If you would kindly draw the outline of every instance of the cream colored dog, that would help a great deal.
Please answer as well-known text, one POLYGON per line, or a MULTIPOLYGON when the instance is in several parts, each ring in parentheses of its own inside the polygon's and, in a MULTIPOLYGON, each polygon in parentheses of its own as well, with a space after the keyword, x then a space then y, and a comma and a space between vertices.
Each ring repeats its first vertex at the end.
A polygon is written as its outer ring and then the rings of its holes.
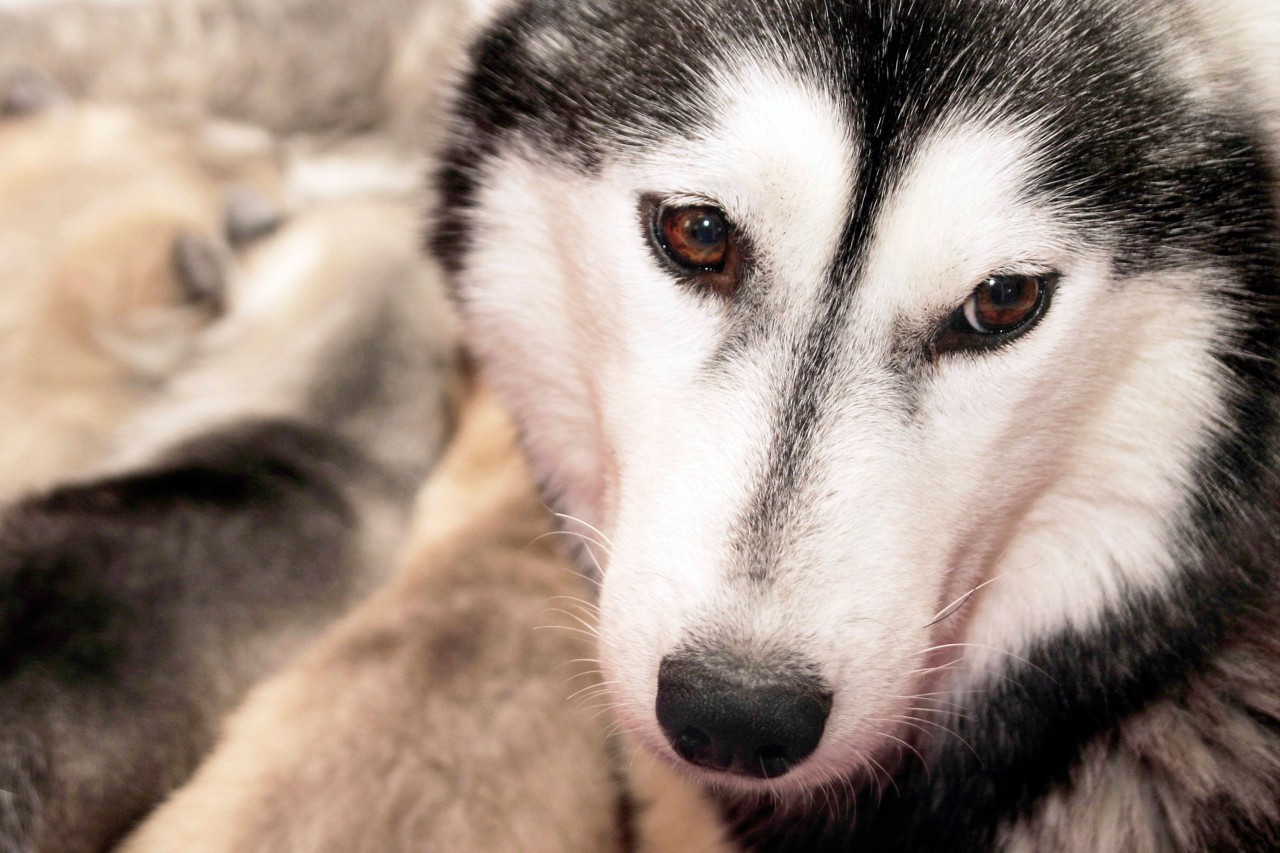
POLYGON ((120 849, 127 851, 369 853, 416 850, 467 851, 602 851, 617 848, 617 792, 603 745, 604 720, 583 705, 563 702, 568 689, 592 689, 591 666, 573 660, 592 655, 571 617, 547 612, 548 603, 581 590, 547 534, 553 528, 513 442, 511 427, 494 401, 482 396, 467 406, 458 436, 419 502, 416 542, 397 577, 324 636, 296 665, 257 688, 231 719, 219 746, 194 777, 120 849))
POLYGON ((273 218, 269 197, 278 191, 279 171, 269 138, 246 129, 210 123, 176 128, 121 107, 65 104, 33 74, 0 79, 0 162, 0 402, 0 498, 47 486, 86 467, 105 453, 107 437, 132 413, 162 393, 164 381, 185 363, 202 331, 221 314, 232 269, 227 230, 247 236, 245 215, 260 216, 256 228, 264 231, 273 218))
POLYGON ((410 520, 413 500, 452 426, 455 347, 437 278, 419 250, 417 200, 374 195, 305 203, 269 236, 275 218, 260 194, 224 182, 223 164, 205 153, 252 150, 254 134, 202 122, 171 128, 114 108, 68 106, 33 114, 29 99, 8 98, 0 131, 0 248, 7 294, 0 371, 4 424, 0 439, 11 494, 45 486, 0 508, 0 852, 97 853, 115 842, 192 772, 215 740, 220 722, 255 682, 284 665, 312 638, 386 578, 410 520))

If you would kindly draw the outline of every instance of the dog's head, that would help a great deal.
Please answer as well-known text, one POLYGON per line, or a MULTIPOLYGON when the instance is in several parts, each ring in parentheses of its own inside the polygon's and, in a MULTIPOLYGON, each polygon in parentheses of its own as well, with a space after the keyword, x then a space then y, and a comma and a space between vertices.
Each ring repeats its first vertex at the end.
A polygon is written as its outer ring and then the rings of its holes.
POLYGON ((572 532, 600 540, 602 661, 623 719, 652 748, 712 779, 751 789, 799 789, 880 765, 928 739, 961 684, 979 682, 1052 629, 1086 631, 1127 591, 1161 588, 1194 546, 1182 532, 1212 482, 1251 476, 1248 418, 1270 419, 1254 380, 1269 368, 1271 342, 1257 294, 1273 283, 1275 214, 1262 138, 1209 45, 1173 13, 1107 3, 712 2, 698 5, 600 0, 573 4, 525 3, 499 18, 475 47, 442 170, 435 247, 453 273, 471 345, 515 413, 536 468, 572 532))
POLYGON ((0 446, 1 493, 15 493, 53 483, 94 461, 118 425, 154 400, 161 388, 186 367, 241 288, 234 255, 271 229, 278 205, 270 199, 280 171, 270 138, 258 131, 208 120, 181 125, 122 106, 69 100, 47 77, 35 71, 0 69, 0 408, 3 436, 0 446))

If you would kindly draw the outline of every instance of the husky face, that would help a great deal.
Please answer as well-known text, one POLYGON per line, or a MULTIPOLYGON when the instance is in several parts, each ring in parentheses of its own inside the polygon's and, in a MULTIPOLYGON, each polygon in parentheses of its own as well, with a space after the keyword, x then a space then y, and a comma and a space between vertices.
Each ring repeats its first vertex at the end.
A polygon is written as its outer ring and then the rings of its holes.
POLYGON ((674 4, 591 3, 573 10, 524 6, 500 21, 475 52, 476 68, 459 109, 461 136, 446 158, 436 248, 454 272, 472 346, 513 409, 550 499, 602 541, 601 658, 624 721, 652 748, 711 780, 750 790, 798 791, 851 776, 886 773, 903 750, 927 749, 940 713, 1056 631, 1088 632, 1128 593, 1168 589, 1196 546, 1182 532, 1208 472, 1194 461, 1231 456, 1248 402, 1239 360, 1262 340, 1241 297, 1267 270, 1246 248, 1273 215, 1249 126, 1214 104, 1222 84, 1206 58, 1193 75, 1143 39, 1134 21, 1155 11, 954 1, 934 4, 709 4, 694 12, 674 4))

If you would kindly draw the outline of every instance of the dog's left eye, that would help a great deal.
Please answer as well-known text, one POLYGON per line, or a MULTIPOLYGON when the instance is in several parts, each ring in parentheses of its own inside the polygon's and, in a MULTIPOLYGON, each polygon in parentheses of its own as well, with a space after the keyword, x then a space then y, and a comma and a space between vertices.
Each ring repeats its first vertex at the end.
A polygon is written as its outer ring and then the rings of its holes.
POLYGON ((1043 276, 1023 275, 992 275, 977 286, 962 307, 965 320, 973 331, 983 334, 1004 334, 1017 329, 1030 321, 1040 305, 1046 289, 1046 283, 1043 276))
POLYGON ((934 342, 935 354, 954 350, 987 348, 1006 342, 1030 330, 1044 315, 1058 277, 1056 273, 1042 274, 995 274, 984 279, 953 314, 934 342))

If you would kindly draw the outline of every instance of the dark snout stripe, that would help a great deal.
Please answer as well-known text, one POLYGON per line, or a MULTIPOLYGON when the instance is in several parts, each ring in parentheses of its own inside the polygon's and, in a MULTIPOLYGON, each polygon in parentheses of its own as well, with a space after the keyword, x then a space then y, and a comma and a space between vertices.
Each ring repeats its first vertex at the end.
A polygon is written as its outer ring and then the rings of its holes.
POLYGON ((780 558, 779 533, 793 526, 805 500, 802 486, 814 470, 814 448, 821 436, 823 415, 836 391, 839 368, 838 358, 856 288, 872 236, 872 228, 888 188, 897 176, 890 142, 895 131, 882 112, 886 105, 880 103, 881 110, 856 112, 847 118, 853 126, 877 129, 866 141, 855 193, 847 209, 846 223, 808 330, 795 346, 791 358, 790 372, 773 419, 772 437, 763 478, 738 525, 737 550, 751 582, 767 583, 780 558))

